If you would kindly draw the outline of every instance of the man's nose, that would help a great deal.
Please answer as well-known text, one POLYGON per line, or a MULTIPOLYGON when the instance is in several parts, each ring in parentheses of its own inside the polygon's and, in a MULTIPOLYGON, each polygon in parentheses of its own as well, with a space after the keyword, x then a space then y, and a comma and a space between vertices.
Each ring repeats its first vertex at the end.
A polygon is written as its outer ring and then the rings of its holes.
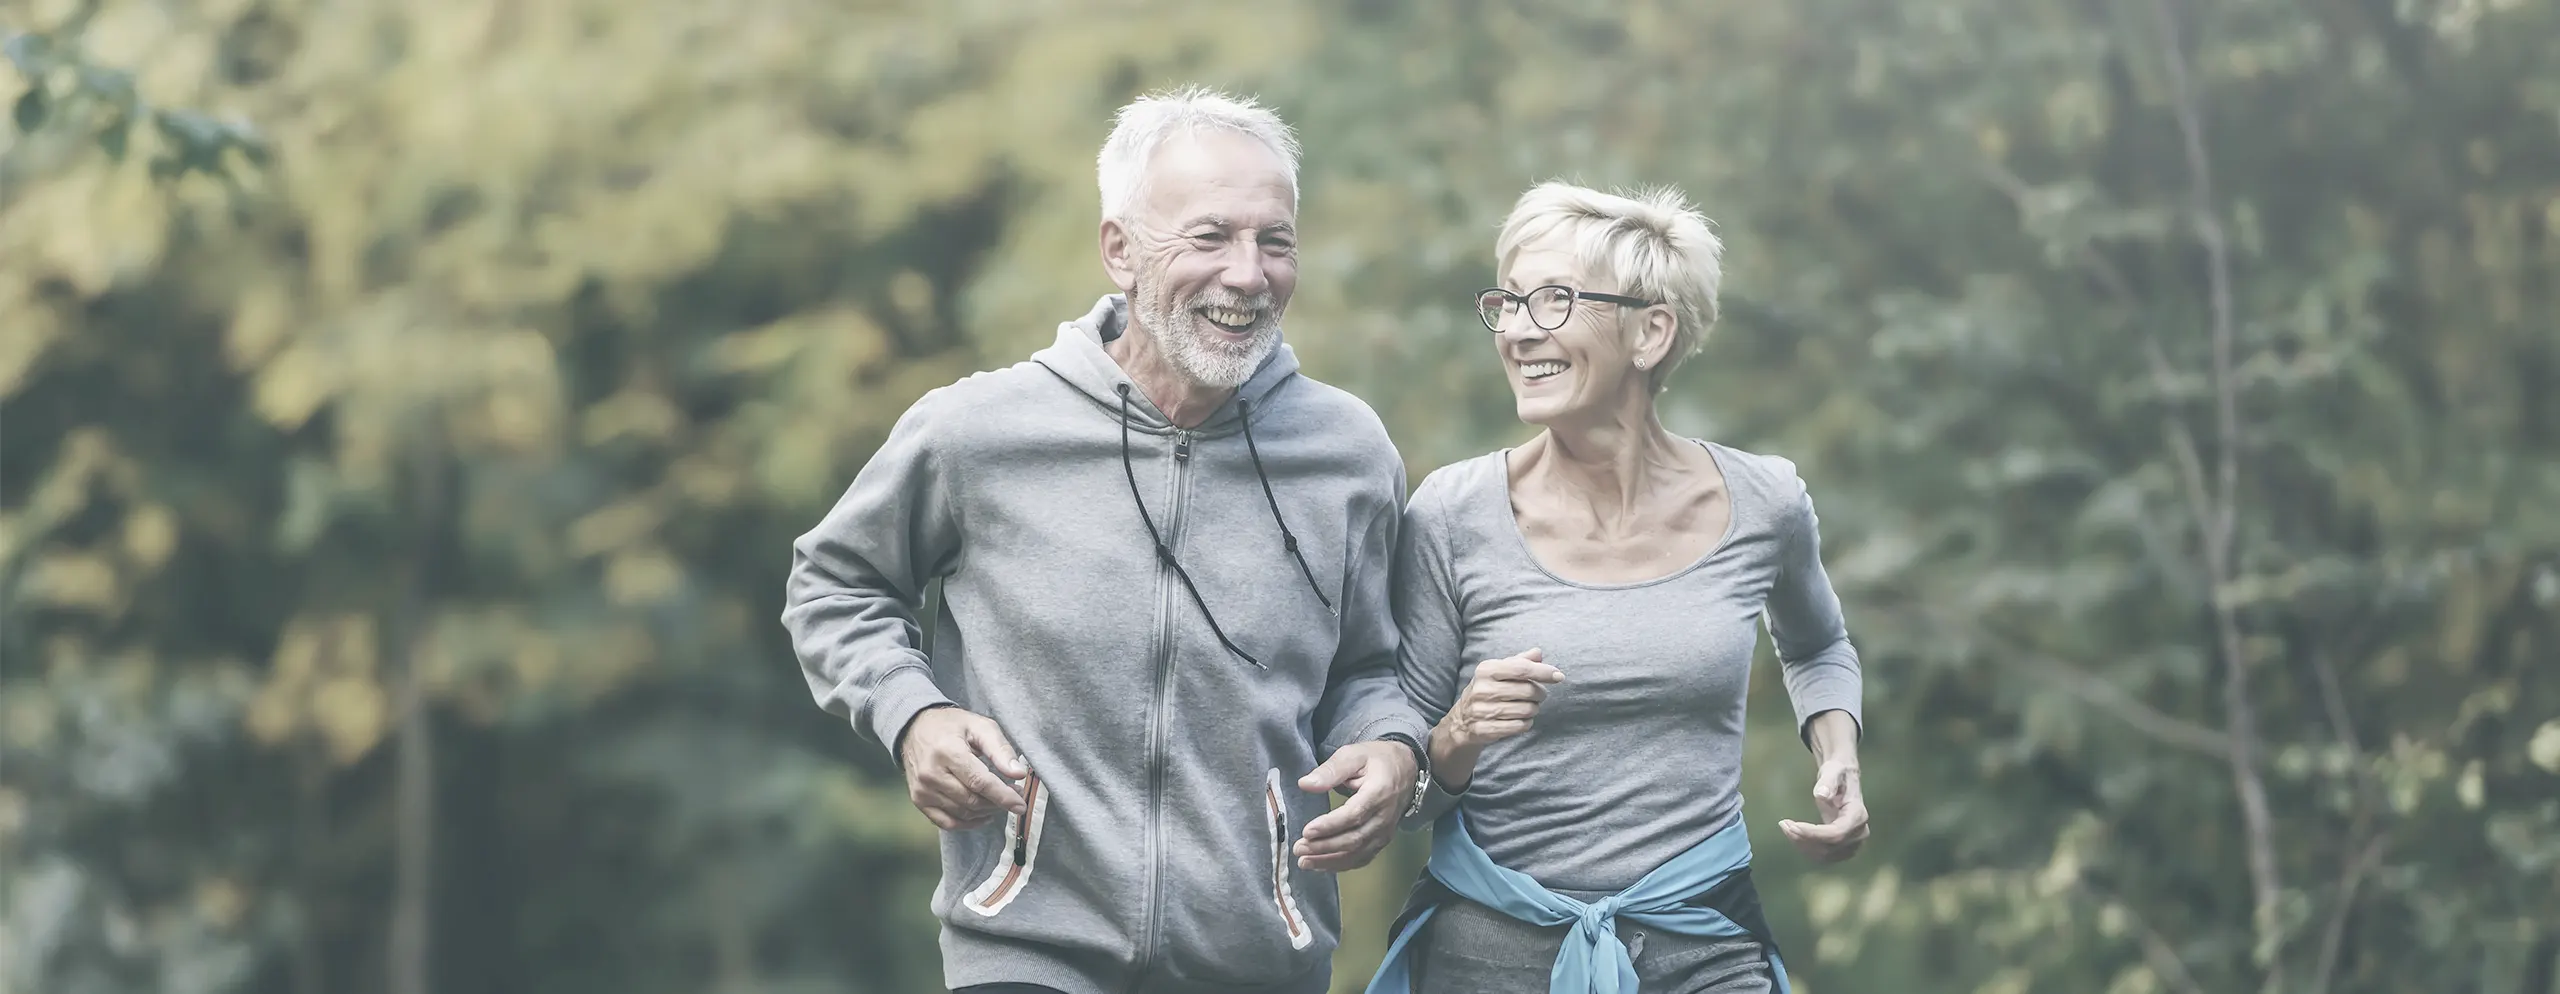
POLYGON ((1250 239, 1237 239, 1225 254, 1221 274, 1222 285, 1241 294, 1259 295, 1269 288, 1269 278, 1265 268, 1267 259, 1260 246, 1250 239))

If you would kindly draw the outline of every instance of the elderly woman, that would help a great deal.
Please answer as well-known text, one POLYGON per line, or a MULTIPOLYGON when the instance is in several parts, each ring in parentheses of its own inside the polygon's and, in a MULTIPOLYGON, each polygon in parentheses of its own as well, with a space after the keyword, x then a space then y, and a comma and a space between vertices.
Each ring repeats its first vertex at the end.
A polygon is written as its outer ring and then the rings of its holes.
POLYGON ((1761 623, 1771 631, 1801 735, 1819 761, 1813 794, 1823 823, 1779 822, 1797 849, 1825 863, 1853 855, 1868 832, 1857 771, 1861 670, 1819 555, 1816 514, 1791 462, 1672 434, 1658 420, 1654 398, 1716 318, 1721 247, 1706 221, 1671 190, 1624 197, 1552 182, 1526 192, 1505 222, 1495 247, 1501 284, 1477 300, 1523 421, 1545 429, 1527 443, 1442 468, 1423 481, 1407 508, 1394 584, 1406 691, 1436 723, 1429 737, 1432 789, 1410 824, 1435 820, 1432 857, 1371 991, 1786 991, 1784 973, 1752 889, 1739 786, 1749 672, 1761 623))

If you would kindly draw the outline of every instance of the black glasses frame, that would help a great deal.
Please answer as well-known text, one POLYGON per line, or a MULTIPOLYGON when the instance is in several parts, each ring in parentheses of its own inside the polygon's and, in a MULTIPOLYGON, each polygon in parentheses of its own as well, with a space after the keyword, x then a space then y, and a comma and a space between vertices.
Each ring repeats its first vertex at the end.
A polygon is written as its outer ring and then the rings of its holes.
POLYGON ((1639 308, 1654 306, 1663 302, 1625 295, 1583 290, 1564 284, 1547 284, 1532 289, 1526 294, 1515 294, 1498 287, 1485 288, 1475 295, 1479 317, 1489 331, 1499 334, 1502 330, 1495 315, 1489 314, 1483 304, 1488 297, 1498 295, 1505 300, 1499 313, 1517 308, 1528 313, 1532 324, 1539 329, 1550 331, 1558 329, 1570 318, 1575 305, 1585 299, 1639 308), (1535 310, 1530 307, 1530 296, 1550 289, 1563 290, 1566 295, 1566 303, 1555 323, 1551 325, 1539 321, 1535 310))

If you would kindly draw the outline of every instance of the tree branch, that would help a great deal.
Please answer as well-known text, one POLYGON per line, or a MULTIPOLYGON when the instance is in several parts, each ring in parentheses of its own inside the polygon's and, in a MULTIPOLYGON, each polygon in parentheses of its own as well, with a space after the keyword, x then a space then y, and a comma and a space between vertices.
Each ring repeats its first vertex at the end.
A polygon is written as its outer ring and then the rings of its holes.
MULTIPOLYGON (((2194 507, 2210 581, 2210 609, 2225 668, 2223 692, 2231 774, 2241 810, 2254 909, 2257 954, 2266 968, 2262 990, 2281 991, 2285 988, 2278 902, 2281 886, 2274 853, 2272 816, 2257 763, 2259 732, 2237 620, 2225 593, 2234 575, 2239 430, 2232 362, 2235 335, 2227 241, 2214 207, 2210 159, 2204 145, 2201 101, 2189 77, 2176 10, 2171 0, 2151 0, 2159 20, 2162 57, 2170 85, 2174 112, 2183 142, 2194 233, 2205 252, 2211 317, 2212 379, 2216 416, 2216 465, 2214 493, 2194 507)), ((2182 449, 2183 460, 2196 463, 2189 473, 2191 502, 2201 489, 2201 464, 2189 447, 2182 449)))
MULTIPOLYGON (((2216 759, 2227 760, 2231 744, 2226 733, 2157 709, 2111 683, 2071 663, 2026 649, 2015 639, 1975 624, 1965 630, 1970 634, 1996 643, 1990 655, 2036 678, 2047 682, 2071 697, 2108 714, 2161 743, 2216 759)), ((1924 619, 1914 626, 1926 631, 1951 631, 1950 626, 1924 619)))
POLYGON ((2230 737, 2223 732, 2160 711, 2107 682, 2056 660, 2038 658, 2026 660, 2032 672, 2052 683, 2072 697, 2113 716, 2164 744, 2227 761, 2232 747, 2230 737))
POLYGON ((2361 811, 2353 837, 2371 836, 2358 844, 2353 845, 2342 872, 2337 899, 2325 928, 2310 994, 2325 994, 2331 987, 2336 965, 2342 950, 2346 923, 2350 917, 2361 881, 2378 865, 2387 845, 2387 835, 2370 831, 2370 814, 2361 811))
MULTIPOLYGON (((2073 245, 2073 256, 2088 273, 2105 287, 2118 304, 2130 307, 2138 305, 2140 299, 2119 267, 2086 241, 2073 245)), ((2026 181, 2002 163, 1985 158, 1977 164, 1977 170, 1988 182, 2011 200, 2023 219, 2029 210, 2029 198, 2033 190, 2026 181)))
POLYGON ((2112 899, 2083 881, 2077 889, 2104 908, 2112 906, 2124 915, 2153 970, 2169 986, 2186 994, 2204 994, 2204 990, 2196 981, 2167 939, 2127 902, 2112 899))
POLYGON ((2326 653, 2312 652, 2311 663, 2327 717, 2341 747, 2349 753, 2355 792, 2348 847, 2335 900, 2323 933, 2309 994, 2325 994, 2331 988, 2346 929, 2362 879, 2377 865, 2388 843, 2387 831, 2373 824, 2381 810, 2380 789, 2365 758, 2340 680, 2326 653))

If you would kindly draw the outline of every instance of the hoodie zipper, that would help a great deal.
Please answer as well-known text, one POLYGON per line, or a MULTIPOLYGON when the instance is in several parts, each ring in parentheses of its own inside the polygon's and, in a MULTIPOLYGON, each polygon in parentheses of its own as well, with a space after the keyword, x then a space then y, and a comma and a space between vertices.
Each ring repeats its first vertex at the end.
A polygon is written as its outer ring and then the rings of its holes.
MULTIPOLYGON (((1136 974, 1142 991, 1154 957, 1161 920, 1163 875, 1161 866, 1164 829, 1162 797, 1167 764, 1168 709, 1174 658, 1172 621, 1175 605, 1173 585, 1165 580, 1166 568, 1158 565, 1158 616, 1156 684, 1152 705, 1149 745, 1150 775, 1148 849, 1148 911, 1136 974)), ((1176 427, 1171 485, 1172 493, 1163 542, 1169 548, 1178 548, 1188 487, 1188 463, 1195 432, 1176 427)))

